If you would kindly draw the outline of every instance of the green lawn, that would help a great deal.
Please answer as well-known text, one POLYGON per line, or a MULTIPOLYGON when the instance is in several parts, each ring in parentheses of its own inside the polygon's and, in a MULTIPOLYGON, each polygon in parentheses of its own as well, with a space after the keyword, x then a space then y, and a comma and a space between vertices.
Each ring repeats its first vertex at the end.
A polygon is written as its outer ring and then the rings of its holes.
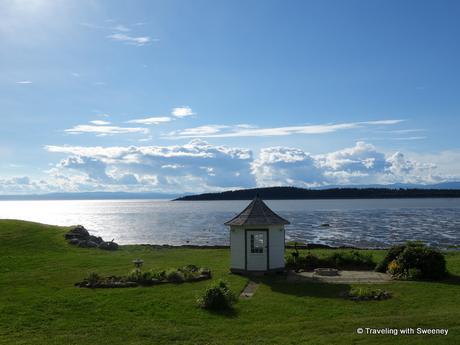
MULTIPOLYGON (((253 299, 238 301, 234 313, 211 313, 196 307, 194 298, 211 282, 207 281, 178 285, 166 284, 161 286, 120 289, 100 289, 96 290, 76 288, 72 285, 92 271, 105 275, 128 273, 132 267, 132 260, 140 256, 145 262, 144 267, 162 269, 192 264, 210 267, 215 279, 223 278, 239 293, 246 283, 246 278, 229 274, 229 251, 213 249, 153 249, 141 246, 123 246, 116 252, 77 248, 67 245, 62 236, 67 229, 27 222, 0 220, 0 344, 7 344, 285 344, 460 344, 460 284, 458 279, 441 282, 396 282, 378 287, 393 291, 394 297, 386 301, 355 302, 341 298, 340 293, 351 286, 307 283, 288 284, 279 278, 265 278, 253 299), (412 327, 449 328, 448 336, 396 336, 356 335, 357 327, 384 327, 399 328, 412 327)), ((460 275, 460 253, 446 253, 450 273, 460 275)), ((381 258, 384 252, 372 251, 375 258, 381 258)), ((314 250, 319 254, 325 250, 314 250)))

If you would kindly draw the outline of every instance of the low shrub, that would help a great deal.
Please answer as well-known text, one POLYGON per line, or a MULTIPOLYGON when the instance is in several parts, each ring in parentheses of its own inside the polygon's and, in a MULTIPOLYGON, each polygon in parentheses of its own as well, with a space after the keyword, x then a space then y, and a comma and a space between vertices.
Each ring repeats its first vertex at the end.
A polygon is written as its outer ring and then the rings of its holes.
POLYGON ((419 242, 409 242, 404 245, 395 246, 390 249, 385 257, 375 270, 382 272, 387 272, 398 278, 405 279, 441 279, 447 275, 446 262, 443 254, 437 250, 429 247, 419 242))
POLYGON ((201 308, 218 311, 221 310, 231 309, 233 305, 237 300, 235 294, 231 290, 226 282, 222 281, 218 281, 206 289, 203 295, 197 298, 197 303, 201 308))
POLYGON ((362 252, 355 250, 347 252, 336 252, 332 254, 329 258, 331 261, 334 268, 349 269, 357 268, 366 269, 374 269, 375 265, 371 254, 362 252))
POLYGON ((286 267, 292 269, 301 269, 310 270, 321 267, 322 268, 351 269, 372 269, 376 266, 371 254, 361 252, 357 250, 350 251, 342 251, 334 252, 324 257, 320 257, 310 252, 303 256, 301 254, 298 257, 286 256, 286 267))

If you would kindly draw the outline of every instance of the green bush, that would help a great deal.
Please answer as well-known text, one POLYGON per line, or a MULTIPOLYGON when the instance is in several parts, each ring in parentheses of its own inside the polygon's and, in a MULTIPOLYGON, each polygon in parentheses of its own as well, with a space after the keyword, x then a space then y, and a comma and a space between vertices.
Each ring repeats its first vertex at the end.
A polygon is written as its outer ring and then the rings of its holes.
POLYGON ((227 283, 223 281, 220 281, 208 287, 205 291, 203 295, 197 298, 197 303, 201 308, 218 311, 221 310, 231 309, 233 305, 236 301, 236 297, 229 287, 227 283))
POLYGON ((444 277, 447 275, 446 262, 443 254, 435 249, 430 248, 419 242, 408 242, 407 244, 391 247, 386 256, 378 266, 376 269, 381 272, 387 272, 399 278, 408 279, 439 279, 444 277))
POLYGON ((383 273, 387 272, 389 264, 393 261, 397 259, 400 255, 406 248, 407 247, 422 247, 426 246, 421 242, 417 241, 409 241, 404 244, 400 245, 395 245, 390 248, 385 257, 376 267, 375 269, 377 272, 381 272, 383 273))

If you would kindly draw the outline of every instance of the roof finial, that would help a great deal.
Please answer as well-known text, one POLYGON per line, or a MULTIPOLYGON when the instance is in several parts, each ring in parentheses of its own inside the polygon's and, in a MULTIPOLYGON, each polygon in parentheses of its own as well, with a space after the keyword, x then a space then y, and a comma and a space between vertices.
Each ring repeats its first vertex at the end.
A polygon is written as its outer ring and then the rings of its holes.
POLYGON ((259 192, 256 193, 256 198, 260 198, 259 192))

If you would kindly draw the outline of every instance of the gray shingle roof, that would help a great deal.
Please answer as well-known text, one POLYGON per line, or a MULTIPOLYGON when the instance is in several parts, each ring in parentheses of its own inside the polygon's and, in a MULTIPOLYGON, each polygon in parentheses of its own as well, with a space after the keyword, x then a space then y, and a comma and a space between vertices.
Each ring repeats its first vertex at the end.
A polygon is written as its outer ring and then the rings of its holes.
POLYGON ((230 220, 223 224, 228 225, 234 225, 238 226, 245 225, 280 225, 291 224, 287 220, 279 216, 275 213, 257 196, 242 212, 230 220))

